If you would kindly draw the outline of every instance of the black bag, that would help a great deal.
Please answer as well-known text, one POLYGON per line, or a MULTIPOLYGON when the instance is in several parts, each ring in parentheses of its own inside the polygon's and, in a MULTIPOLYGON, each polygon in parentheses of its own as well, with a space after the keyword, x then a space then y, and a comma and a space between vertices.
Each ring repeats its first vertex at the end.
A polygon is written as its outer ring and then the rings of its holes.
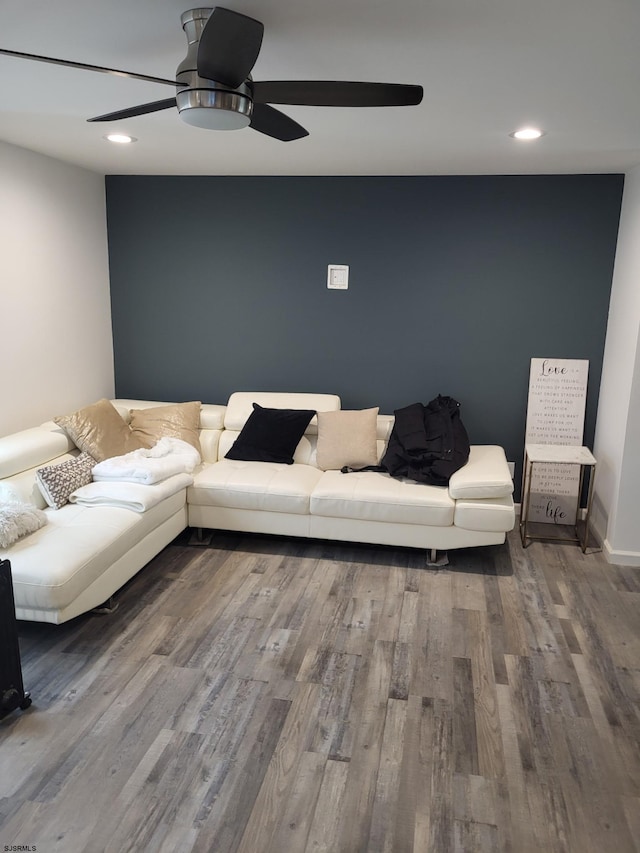
POLYGON ((0 560, 0 718, 19 707, 23 711, 31 705, 31 699, 28 692, 24 692, 20 654, 10 560, 0 560))
POLYGON ((452 474, 465 465, 468 460, 470 448, 468 435, 460 417, 460 404, 451 397, 440 395, 425 406, 419 402, 395 411, 395 423, 380 467, 394 477, 406 477, 426 484, 442 486, 447 485, 452 474))

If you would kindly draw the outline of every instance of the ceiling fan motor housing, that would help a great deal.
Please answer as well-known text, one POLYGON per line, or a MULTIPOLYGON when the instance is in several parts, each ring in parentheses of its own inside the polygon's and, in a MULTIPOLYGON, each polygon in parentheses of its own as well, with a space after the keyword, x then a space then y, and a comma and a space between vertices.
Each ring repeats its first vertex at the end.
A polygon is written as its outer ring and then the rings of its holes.
POLYGON ((184 12, 181 17, 181 23, 188 42, 187 54, 176 70, 176 79, 183 87, 176 92, 176 102, 181 119, 190 125, 208 129, 229 130, 238 129, 248 126, 251 120, 253 104, 249 88, 244 83, 234 89, 212 80, 200 77, 197 72, 197 56, 200 39, 205 26, 213 10, 209 8, 198 8, 184 12))

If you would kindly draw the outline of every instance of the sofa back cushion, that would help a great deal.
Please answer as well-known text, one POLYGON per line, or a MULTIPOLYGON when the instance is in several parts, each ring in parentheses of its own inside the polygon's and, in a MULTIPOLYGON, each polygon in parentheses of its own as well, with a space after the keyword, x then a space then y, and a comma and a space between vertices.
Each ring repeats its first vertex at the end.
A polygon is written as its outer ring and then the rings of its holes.
POLYGON ((41 426, 26 429, 0 438, 0 480, 33 468, 41 466, 74 449, 74 444, 62 429, 52 422, 48 422, 41 426))
MULTIPOLYGON (((340 409, 340 400, 338 396, 329 394, 262 392, 235 392, 230 396, 226 409, 224 420, 224 426, 225 430, 241 431, 252 412, 254 402, 265 408, 325 411, 335 411, 340 409)), ((305 432, 308 436, 317 434, 317 418, 313 417, 305 432)))
MULTIPOLYGON (((13 499, 32 504, 42 510, 47 507, 47 503, 37 483, 37 471, 42 466, 38 465, 15 474, 0 481, 0 501, 9 499, 13 499)), ((79 450, 75 449, 70 453, 66 453, 47 461, 47 465, 55 465, 76 459, 79 454, 79 450)))

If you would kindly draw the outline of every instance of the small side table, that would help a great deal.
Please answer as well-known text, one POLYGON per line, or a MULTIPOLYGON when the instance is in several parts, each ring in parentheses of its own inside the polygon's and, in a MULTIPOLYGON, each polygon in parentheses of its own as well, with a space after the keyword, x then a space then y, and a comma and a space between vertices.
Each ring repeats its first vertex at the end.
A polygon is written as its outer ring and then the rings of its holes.
POLYGON ((527 547, 528 541, 556 539, 579 543, 584 554, 586 552, 589 530, 589 523, 593 493, 596 459, 586 446, 526 444, 525 446, 524 474, 522 487, 520 529, 521 538, 523 547, 527 547), (533 467, 535 463, 571 464, 580 465, 580 472, 576 511, 575 538, 534 535, 528 532, 531 485, 533 467), (578 528, 578 519, 585 474, 589 469, 589 486, 583 536, 581 537, 578 528))

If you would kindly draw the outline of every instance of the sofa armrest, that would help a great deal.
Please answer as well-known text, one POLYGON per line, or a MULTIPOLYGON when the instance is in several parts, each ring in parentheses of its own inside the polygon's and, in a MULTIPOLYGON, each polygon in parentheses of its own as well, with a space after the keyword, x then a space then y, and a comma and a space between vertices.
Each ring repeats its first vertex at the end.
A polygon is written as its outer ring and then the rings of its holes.
POLYGON ((505 453, 502 447, 493 445, 473 445, 470 449, 469 462, 451 476, 449 483, 449 494, 452 499, 478 499, 501 498, 512 494, 514 486, 510 473, 505 453))

